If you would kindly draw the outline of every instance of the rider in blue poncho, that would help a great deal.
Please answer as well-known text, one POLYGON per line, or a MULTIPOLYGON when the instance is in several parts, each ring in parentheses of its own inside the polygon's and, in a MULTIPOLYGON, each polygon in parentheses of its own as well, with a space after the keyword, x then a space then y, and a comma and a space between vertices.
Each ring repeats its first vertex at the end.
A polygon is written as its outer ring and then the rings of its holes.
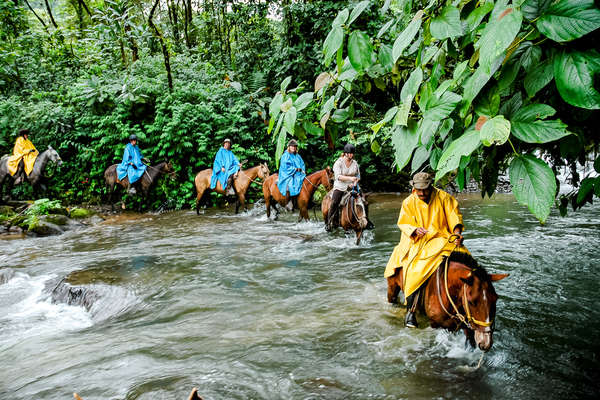
POLYGON ((304 162, 301 156, 297 153, 298 143, 293 139, 289 141, 287 151, 283 153, 280 162, 277 185, 280 193, 286 197, 286 203, 289 203, 290 197, 295 197, 300 193, 303 181, 306 176, 304 162))
POLYGON ((117 166, 117 176, 120 181, 127 177, 129 182, 130 188, 127 190, 132 194, 136 192, 132 185, 138 181, 143 175, 147 168, 143 161, 143 157, 139 148, 137 145, 137 136, 133 133, 129 138, 129 142, 125 147, 122 163, 117 166))
POLYGON ((228 194, 231 195, 235 195, 233 181, 236 177, 241 165, 237 158, 230 149, 231 149, 231 139, 225 139, 222 148, 220 148, 216 155, 214 160, 210 185, 210 189, 215 189, 218 180, 221 184, 222 189, 228 194))

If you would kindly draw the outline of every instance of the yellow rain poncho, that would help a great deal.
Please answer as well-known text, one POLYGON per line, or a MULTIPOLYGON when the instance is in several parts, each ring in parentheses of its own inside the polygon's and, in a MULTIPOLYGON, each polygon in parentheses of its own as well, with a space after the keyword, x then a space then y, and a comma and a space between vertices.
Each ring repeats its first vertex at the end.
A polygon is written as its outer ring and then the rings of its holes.
POLYGON ((23 136, 19 136, 16 141, 13 151, 13 155, 8 158, 8 169, 11 176, 14 176, 18 168, 19 163, 23 158, 24 164, 24 168, 27 175, 29 175, 33 169, 35 161, 39 153, 35 148, 33 144, 29 139, 25 139, 23 136), (33 152, 30 150, 34 150, 33 152))
MULTIPOLYGON (((455 244, 447 242, 457 225, 462 225, 462 217, 460 213, 457 200, 446 192, 433 188, 429 203, 422 202, 414 192, 402 202, 402 206, 397 224, 401 231, 400 243, 395 247, 386 267, 384 275, 387 278, 394 275, 397 268, 403 267, 404 294, 406 298, 418 289, 431 275, 441 263, 443 256, 448 256, 455 248, 455 244), (417 227, 424 227, 428 232, 425 236, 418 238, 411 236, 417 227)), ((462 247, 455 250, 467 252, 466 248, 462 247)))

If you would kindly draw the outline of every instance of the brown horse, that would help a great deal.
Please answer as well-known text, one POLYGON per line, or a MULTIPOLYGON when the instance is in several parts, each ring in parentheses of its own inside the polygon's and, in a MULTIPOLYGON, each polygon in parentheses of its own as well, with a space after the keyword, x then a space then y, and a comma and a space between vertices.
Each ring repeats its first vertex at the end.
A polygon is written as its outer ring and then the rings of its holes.
MULTIPOLYGON (((340 203, 338 215, 339 216, 338 225, 342 227, 345 231, 354 230, 357 238, 356 245, 360 243, 361 236, 368 224, 367 205, 366 196, 364 197, 352 191, 348 196, 346 204, 343 207, 340 203)), ((324 197, 321 205, 324 221, 327 221, 332 200, 333 189, 324 197)))
MULTIPOLYGON (((246 193, 251 183, 258 179, 266 180, 269 176, 270 171, 266 163, 262 163, 257 166, 244 170, 240 170, 237 177, 232 181, 237 195, 235 213, 237 214, 240 207, 247 209, 245 201, 246 197, 246 193)), ((196 209, 198 215, 199 213, 199 205, 203 195, 207 190, 210 191, 210 184, 212 173, 212 169, 206 169, 199 172, 196 176, 194 181, 197 195, 196 198, 196 209)), ((222 188, 221 183, 217 180, 216 188, 211 190, 223 195, 227 195, 222 188)))
MULTIPOLYGON (((305 177, 301 190, 297 198, 297 205, 300 212, 298 222, 304 219, 309 220, 308 209, 313 196, 318 186, 323 185, 327 190, 331 189, 334 176, 332 169, 329 167, 325 168, 305 177)), ((277 184, 278 174, 273 174, 263 182, 263 193, 266 207, 267 217, 270 218, 270 208, 273 207, 276 213, 275 219, 277 219, 279 212, 276 206, 277 203, 283 207, 286 207, 286 197, 280 193, 277 184)))
MULTIPOLYGON (((422 286, 420 308, 429 317, 431 328, 442 328, 452 331, 463 330, 468 341, 473 347, 477 346, 483 351, 488 351, 493 343, 494 322, 496 311, 496 302, 498 297, 491 282, 502 280, 509 274, 489 274, 467 253, 454 251, 440 265, 436 271, 422 286)), ((403 279, 402 268, 398 268, 394 276, 387 278, 388 288, 387 295, 389 303, 396 303, 399 292, 403 286, 403 279)))
MULTIPOLYGON (((133 185, 138 193, 141 193, 144 198, 146 198, 154 183, 164 174, 168 174, 173 180, 176 173, 171 163, 165 161, 152 166, 148 166, 141 178, 133 185)), ((104 173, 105 180, 105 184, 108 189, 109 195, 109 200, 111 205, 111 209, 114 210, 114 202, 113 197, 116 185, 117 183, 126 189, 129 185, 128 177, 126 177, 122 180, 118 180, 116 169, 117 169, 118 164, 113 164, 106 169, 104 173)), ((141 202, 140 204, 140 211, 141 209, 141 202)))

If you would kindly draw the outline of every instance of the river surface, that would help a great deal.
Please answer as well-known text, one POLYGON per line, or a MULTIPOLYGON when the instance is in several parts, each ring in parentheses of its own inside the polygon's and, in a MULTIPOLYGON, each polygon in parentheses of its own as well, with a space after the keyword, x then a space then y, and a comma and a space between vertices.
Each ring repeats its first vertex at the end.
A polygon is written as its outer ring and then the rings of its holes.
POLYGON ((555 210, 544 227, 509 194, 483 200, 477 195, 458 195, 467 229, 465 245, 488 271, 510 273, 510 277, 495 284, 499 297, 494 345, 477 370, 481 352, 464 347, 464 336, 430 328, 422 317, 418 331, 403 328, 404 309, 388 305, 383 272, 388 258, 400 235, 395 224, 403 195, 374 195, 369 210, 376 227, 357 248, 353 236, 326 233, 321 222, 296 223, 296 216, 282 214, 279 221, 268 221, 261 206, 236 216, 226 209, 207 209, 200 217, 191 211, 118 216, 92 227, 54 237, 0 240, 0 395, 0 399, 70 399, 75 391, 85 399, 185 399, 195 385, 205 400, 228 399, 556 399, 597 398, 600 390, 600 252, 600 206, 594 205, 561 219, 555 210), (79 288, 85 301, 70 300, 60 289, 79 288))

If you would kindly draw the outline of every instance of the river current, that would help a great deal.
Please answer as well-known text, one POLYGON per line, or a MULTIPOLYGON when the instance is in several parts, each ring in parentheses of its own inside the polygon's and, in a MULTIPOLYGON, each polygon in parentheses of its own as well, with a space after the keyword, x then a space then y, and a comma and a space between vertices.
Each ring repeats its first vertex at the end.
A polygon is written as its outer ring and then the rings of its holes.
POLYGON ((296 223, 296 215, 282 214, 279 221, 267 220, 263 205, 234 216, 231 209, 207 209, 200 217, 190 210, 153 214, 124 214, 88 228, 53 237, 0 240, 0 399, 70 399, 75 391, 85 400, 128 399, 185 399, 194 385, 204 399, 505 399, 598 398, 600 391, 600 252, 600 205, 589 206, 562 219, 555 209, 544 227, 509 194, 482 200, 479 195, 458 195, 466 227, 464 243, 488 272, 510 273, 510 277, 494 284, 499 296, 494 344, 476 370, 481 352, 465 347, 464 336, 430 328, 421 316, 418 331, 403 328, 404 309, 387 304, 383 273, 388 257, 400 238, 396 222, 403 195, 372 195, 370 213, 376 229, 367 233, 361 245, 355 246, 354 235, 326 234, 322 222, 296 223))

